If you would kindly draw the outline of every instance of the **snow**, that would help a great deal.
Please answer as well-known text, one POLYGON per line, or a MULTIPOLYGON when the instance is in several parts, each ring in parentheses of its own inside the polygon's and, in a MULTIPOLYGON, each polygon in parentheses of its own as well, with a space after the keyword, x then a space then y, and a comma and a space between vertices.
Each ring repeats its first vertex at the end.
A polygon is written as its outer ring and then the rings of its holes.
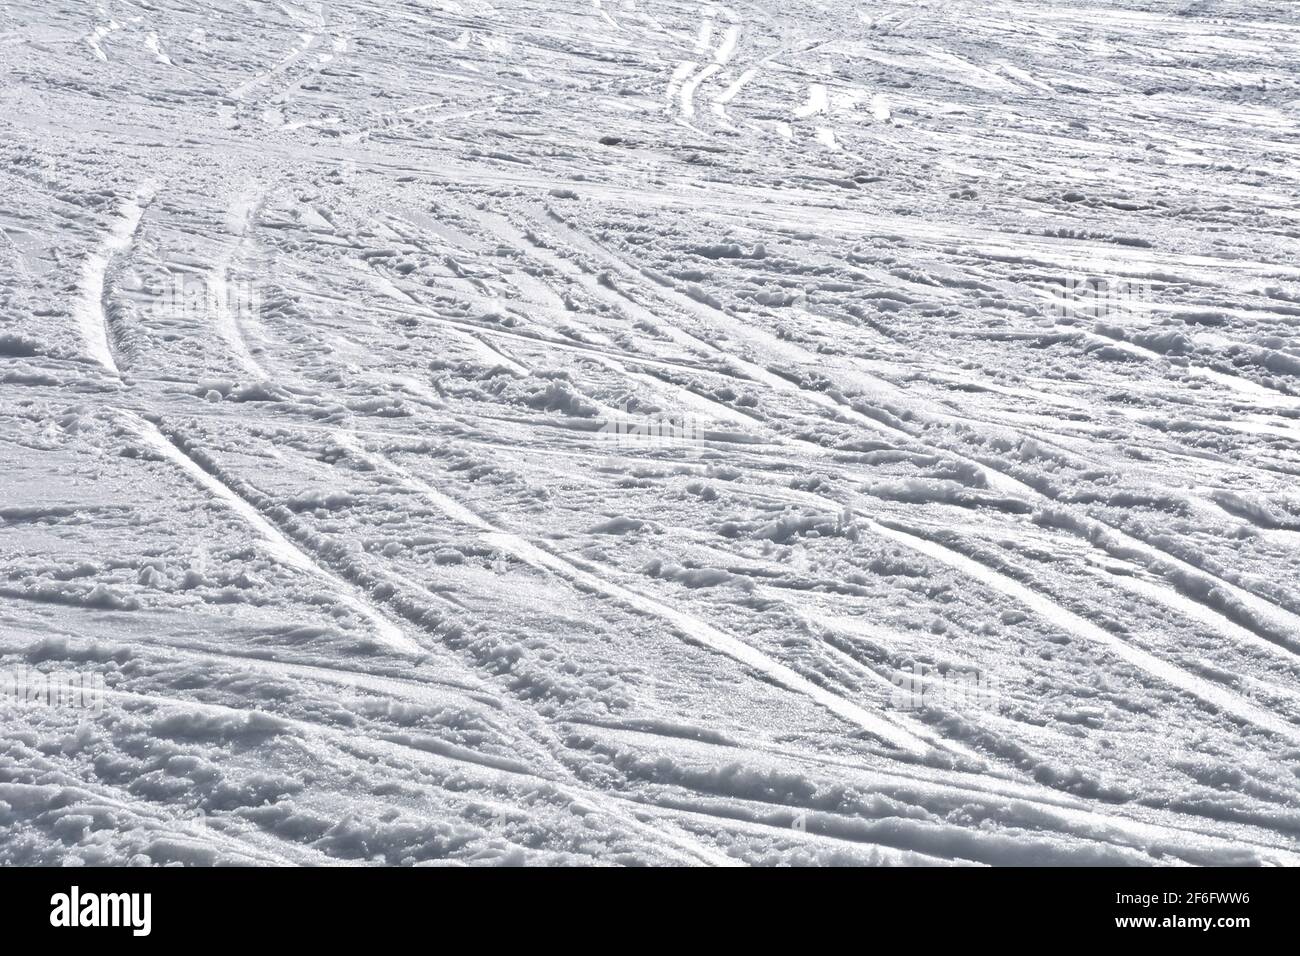
POLYGON ((668 864, 709 865, 1300 864, 1300 201, 1300 54, 1295 10, 1272 0, 1116 0, 1091 8, 1058 0, 785 4, 591 0, 70 3, 17 0, 3 14, 0 201, 0 862, 8 864, 668 864))

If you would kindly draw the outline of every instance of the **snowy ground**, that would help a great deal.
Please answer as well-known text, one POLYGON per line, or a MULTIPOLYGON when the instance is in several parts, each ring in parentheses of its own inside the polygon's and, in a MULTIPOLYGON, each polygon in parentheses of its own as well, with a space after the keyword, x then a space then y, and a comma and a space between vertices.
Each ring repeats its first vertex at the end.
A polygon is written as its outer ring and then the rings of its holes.
POLYGON ((670 0, 9 1, 0 11, 0 863, 94 863, 1300 863, 1300 10, 1288 0, 674 2, 670 0), (76 701, 41 698, 59 681, 80 681, 76 701))

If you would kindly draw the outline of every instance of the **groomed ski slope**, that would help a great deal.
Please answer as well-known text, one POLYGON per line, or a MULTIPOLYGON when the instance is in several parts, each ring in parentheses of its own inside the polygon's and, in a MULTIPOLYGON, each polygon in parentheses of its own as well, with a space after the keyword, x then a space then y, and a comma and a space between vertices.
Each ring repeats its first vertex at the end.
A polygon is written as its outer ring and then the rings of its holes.
POLYGON ((13 1, 0 14, 0 864, 1300 864, 1300 10, 1284 0, 705 3, 662 0, 13 1), (71 706, 31 691, 71 677, 94 692, 71 706))

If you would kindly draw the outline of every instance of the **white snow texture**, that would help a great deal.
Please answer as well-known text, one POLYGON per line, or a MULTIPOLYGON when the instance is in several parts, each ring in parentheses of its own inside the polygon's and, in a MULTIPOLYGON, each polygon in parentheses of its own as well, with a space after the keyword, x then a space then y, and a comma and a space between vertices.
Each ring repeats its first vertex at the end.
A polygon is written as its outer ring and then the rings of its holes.
POLYGON ((704 3, 681 0, 10 0, 0 13, 0 864, 603 864, 697 865, 1300 864, 1300 7, 1290 0, 914 0, 704 3))

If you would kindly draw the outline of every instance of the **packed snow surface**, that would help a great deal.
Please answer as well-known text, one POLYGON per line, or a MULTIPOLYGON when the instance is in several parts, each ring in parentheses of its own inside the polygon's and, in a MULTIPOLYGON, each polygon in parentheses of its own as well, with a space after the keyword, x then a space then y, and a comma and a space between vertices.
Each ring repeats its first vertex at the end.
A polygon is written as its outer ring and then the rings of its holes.
POLYGON ((0 19, 0 863, 1298 864, 1300 848, 1300 10, 1291 0, 949 0, 942 2, 587 0, 9 0, 0 19))

